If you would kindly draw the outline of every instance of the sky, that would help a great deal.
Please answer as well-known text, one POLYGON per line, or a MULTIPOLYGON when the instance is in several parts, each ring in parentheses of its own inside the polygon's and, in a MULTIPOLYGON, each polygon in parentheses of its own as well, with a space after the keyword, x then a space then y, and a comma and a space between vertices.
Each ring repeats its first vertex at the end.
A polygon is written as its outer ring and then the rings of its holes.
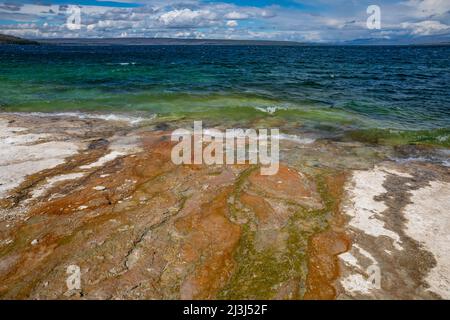
POLYGON ((70 0, 0 0, 0 33, 29 38, 53 38, 76 37, 90 38, 107 37, 156 37, 224 39, 284 40, 320 43, 342 43, 356 41, 382 40, 396 42, 412 42, 418 39, 437 39, 450 42, 450 0, 269 0, 70 0), (366 11, 371 4, 380 7, 380 29, 368 28, 367 21, 371 14, 366 11))

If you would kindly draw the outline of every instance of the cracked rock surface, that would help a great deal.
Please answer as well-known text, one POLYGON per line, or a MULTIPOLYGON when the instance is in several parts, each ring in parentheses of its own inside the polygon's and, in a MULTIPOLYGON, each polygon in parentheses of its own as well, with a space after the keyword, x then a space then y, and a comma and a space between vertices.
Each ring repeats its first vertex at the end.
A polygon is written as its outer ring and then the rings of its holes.
POLYGON ((386 298, 448 298, 449 285, 448 241, 450 182, 448 168, 424 162, 402 165, 374 157, 374 147, 321 140, 303 145, 293 141, 283 141, 281 145, 281 164, 277 175, 263 176, 256 165, 174 165, 170 159, 173 146, 167 124, 155 123, 134 127, 121 122, 90 118, 36 117, 13 115, 0 115, 2 149, 0 208, 0 299, 317 299, 386 298), (70 289, 67 284, 72 266, 80 267, 80 288, 70 289), (380 281, 370 276, 379 271, 380 281))

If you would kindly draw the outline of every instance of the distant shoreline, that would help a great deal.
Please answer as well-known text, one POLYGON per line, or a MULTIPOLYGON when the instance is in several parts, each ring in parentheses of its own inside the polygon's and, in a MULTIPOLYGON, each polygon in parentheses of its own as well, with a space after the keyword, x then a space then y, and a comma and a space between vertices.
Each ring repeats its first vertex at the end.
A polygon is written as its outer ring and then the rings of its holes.
POLYGON ((218 46, 243 46, 247 45, 258 46, 302 46, 309 45, 305 43, 290 41, 280 41, 258 40, 231 40, 209 39, 186 39, 164 38, 56 38, 54 39, 36 39, 39 43, 44 44, 67 45, 180 45, 199 46, 203 45, 218 46))
POLYGON ((242 40, 220 39, 190 39, 168 38, 146 38, 142 37, 130 38, 46 38, 26 39, 8 35, 0 34, 0 45, 8 44, 19 45, 49 45, 72 46, 168 46, 291 46, 295 47, 316 46, 449 46, 450 42, 410 43, 376 42, 356 40, 348 42, 338 43, 321 43, 307 42, 287 41, 265 40, 242 40))
POLYGON ((8 35, 0 34, 0 45, 5 44, 25 45, 39 45, 39 42, 33 40, 29 40, 13 36, 8 35))

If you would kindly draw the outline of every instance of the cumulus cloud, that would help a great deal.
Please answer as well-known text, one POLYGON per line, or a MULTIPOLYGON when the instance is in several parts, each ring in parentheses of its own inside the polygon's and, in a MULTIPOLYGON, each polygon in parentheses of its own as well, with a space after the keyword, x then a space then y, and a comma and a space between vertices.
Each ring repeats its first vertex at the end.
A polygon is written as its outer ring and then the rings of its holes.
POLYGON ((164 13, 158 17, 158 21, 164 25, 168 27, 174 27, 178 28, 183 27, 202 27, 214 24, 217 22, 217 15, 209 10, 200 10, 183 9, 179 10, 175 10, 164 13))
POLYGON ((235 20, 231 20, 227 21, 226 25, 231 28, 237 27, 238 26, 238 22, 235 20))
POLYGON ((236 20, 241 20, 248 19, 249 17, 249 15, 245 13, 235 11, 231 11, 233 12, 230 12, 225 15, 225 19, 236 20))
POLYGON ((402 23, 401 25, 403 28, 411 30, 411 33, 417 35, 433 35, 442 33, 448 31, 450 31, 450 26, 442 23, 438 21, 426 20, 427 21, 423 21, 415 23, 402 23))
POLYGON ((405 5, 411 8, 415 17, 434 17, 443 15, 449 13, 450 9, 450 0, 410 0, 405 3, 405 5))

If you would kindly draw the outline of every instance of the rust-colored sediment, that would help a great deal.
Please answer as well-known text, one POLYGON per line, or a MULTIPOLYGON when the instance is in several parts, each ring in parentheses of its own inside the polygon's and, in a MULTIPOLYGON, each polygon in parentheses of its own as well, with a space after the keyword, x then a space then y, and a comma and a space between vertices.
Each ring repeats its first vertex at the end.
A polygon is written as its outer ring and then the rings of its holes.
MULTIPOLYGON (((13 240, 7 245, 0 247, 0 298, 30 298, 145 299, 284 298, 330 299, 335 297, 334 281, 338 275, 337 254, 347 250, 349 242, 341 228, 342 223, 338 208, 345 176, 337 173, 325 179, 325 193, 320 191, 314 178, 282 164, 277 175, 262 176, 258 168, 247 165, 233 166, 176 166, 170 161, 171 143, 167 134, 163 132, 145 131, 140 135, 143 151, 132 155, 126 155, 88 172, 80 179, 65 181, 53 187, 42 198, 31 201, 25 211, 26 219, 14 221, 8 229, 5 222, 0 222, 1 238, 13 240), (66 267, 72 264, 79 265, 82 271, 82 289, 78 292, 66 292, 66 267), (328 209, 333 212, 326 222, 330 227, 323 226, 322 219, 328 209), (318 234, 316 230, 327 230, 318 234)), ((30 177, 16 192, 8 210, 16 210, 18 204, 27 199, 35 184, 47 177, 74 171, 78 165, 88 164, 108 151, 100 148, 76 156, 68 163, 30 177)))
POLYGON ((345 219, 340 212, 340 205, 344 190, 344 186, 346 175, 341 173, 336 175, 328 175, 325 180, 325 186, 330 196, 332 214, 329 228, 325 231, 315 235, 310 239, 308 249, 309 258, 308 265, 307 289, 303 299, 312 300, 328 300, 335 299, 337 294, 334 283, 339 276, 339 266, 338 255, 349 250, 350 244, 350 239, 343 230, 345 219))
POLYGON ((230 274, 234 267, 233 253, 237 245, 240 238, 240 227, 229 220, 227 216, 227 200, 232 190, 229 186, 225 189, 209 203, 203 205, 200 211, 197 211, 176 221, 176 227, 181 232, 188 233, 186 240, 181 249, 181 254, 186 262, 201 261, 192 274, 187 277, 182 283, 179 296, 183 299, 210 299, 214 298, 219 290, 227 281, 230 274))

